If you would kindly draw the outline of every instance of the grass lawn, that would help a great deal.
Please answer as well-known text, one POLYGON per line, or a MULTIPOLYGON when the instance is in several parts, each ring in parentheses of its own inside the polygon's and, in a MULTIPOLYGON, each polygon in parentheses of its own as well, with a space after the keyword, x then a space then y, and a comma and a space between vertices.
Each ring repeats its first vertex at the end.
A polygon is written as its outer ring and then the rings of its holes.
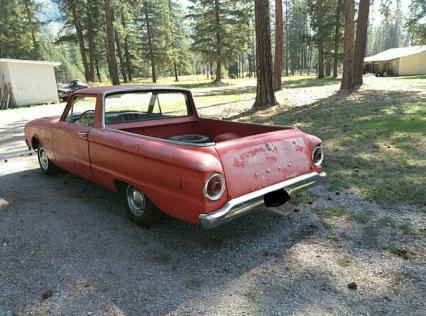
MULTIPOLYGON (((349 188, 359 192, 366 197, 389 203, 404 202, 426 205, 426 95, 426 78, 418 77, 409 80, 405 78, 389 78, 388 81, 401 85, 400 90, 387 90, 368 86, 352 94, 335 94, 305 106, 276 110, 272 113, 251 112, 248 120, 259 123, 272 123, 282 125, 297 125, 303 130, 323 138, 326 154, 325 167, 328 173, 328 180, 334 189, 349 188), (415 81, 419 87, 423 87, 423 91, 414 89, 405 91, 406 82, 415 81)), ((305 80, 303 84, 310 82, 317 85, 319 80, 312 78, 305 80)))

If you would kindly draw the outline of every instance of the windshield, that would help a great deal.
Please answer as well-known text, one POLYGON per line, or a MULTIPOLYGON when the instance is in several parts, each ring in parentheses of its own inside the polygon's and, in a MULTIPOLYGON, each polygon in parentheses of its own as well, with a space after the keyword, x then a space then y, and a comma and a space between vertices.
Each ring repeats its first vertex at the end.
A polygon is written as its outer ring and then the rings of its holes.
POLYGON ((148 92, 126 92, 117 94, 109 95, 105 98, 105 124, 113 124, 137 121, 163 119, 169 118, 184 117, 190 115, 187 97, 186 93, 178 92, 167 92, 152 91, 148 92))

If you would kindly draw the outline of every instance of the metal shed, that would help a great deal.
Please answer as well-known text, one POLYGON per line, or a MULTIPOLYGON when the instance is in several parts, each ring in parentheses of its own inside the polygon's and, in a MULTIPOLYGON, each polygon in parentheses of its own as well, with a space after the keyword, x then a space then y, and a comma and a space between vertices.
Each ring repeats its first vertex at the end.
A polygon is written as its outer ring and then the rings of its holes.
POLYGON ((421 46, 415 46, 389 49, 373 56, 367 57, 364 60, 364 65, 367 71, 375 73, 385 73, 388 75, 395 75, 399 76, 410 75, 419 75, 426 74, 426 45, 421 46))
POLYGON ((9 59, 0 59, 0 91, 2 95, 10 94, 10 104, 17 106, 48 103, 55 103, 59 102, 54 67, 61 64, 56 62, 9 59))

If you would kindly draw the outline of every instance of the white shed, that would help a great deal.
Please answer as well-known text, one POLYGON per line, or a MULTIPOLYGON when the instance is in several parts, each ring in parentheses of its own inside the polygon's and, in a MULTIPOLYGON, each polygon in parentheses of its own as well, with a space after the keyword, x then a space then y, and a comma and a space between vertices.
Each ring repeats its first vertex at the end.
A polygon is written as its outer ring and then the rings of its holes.
POLYGON ((17 106, 48 103, 55 103, 59 102, 57 90, 57 85, 55 76, 54 67, 61 64, 56 62, 9 59, 0 59, 0 90, 6 86, 10 88, 12 103, 17 106))
POLYGON ((421 46, 414 46, 399 48, 395 48, 389 49, 373 56, 367 57, 364 60, 364 65, 367 70, 374 73, 385 73, 389 75, 405 76, 406 75, 421 75, 426 74, 426 45, 421 46))

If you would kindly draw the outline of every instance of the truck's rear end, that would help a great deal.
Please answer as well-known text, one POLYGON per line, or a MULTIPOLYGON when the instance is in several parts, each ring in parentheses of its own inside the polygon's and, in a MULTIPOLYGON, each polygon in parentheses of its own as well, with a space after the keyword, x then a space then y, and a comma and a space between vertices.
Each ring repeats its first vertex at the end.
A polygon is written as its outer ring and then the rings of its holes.
POLYGON ((205 228, 213 228, 236 217, 246 213, 255 207, 264 203, 268 206, 278 206, 286 202, 289 198, 291 193, 299 189, 307 187, 314 183, 318 177, 326 176, 321 167, 323 156, 320 139, 296 129, 287 128, 274 131, 217 143, 215 145, 223 166, 228 202, 220 209, 214 212, 200 215, 200 223, 205 228))

